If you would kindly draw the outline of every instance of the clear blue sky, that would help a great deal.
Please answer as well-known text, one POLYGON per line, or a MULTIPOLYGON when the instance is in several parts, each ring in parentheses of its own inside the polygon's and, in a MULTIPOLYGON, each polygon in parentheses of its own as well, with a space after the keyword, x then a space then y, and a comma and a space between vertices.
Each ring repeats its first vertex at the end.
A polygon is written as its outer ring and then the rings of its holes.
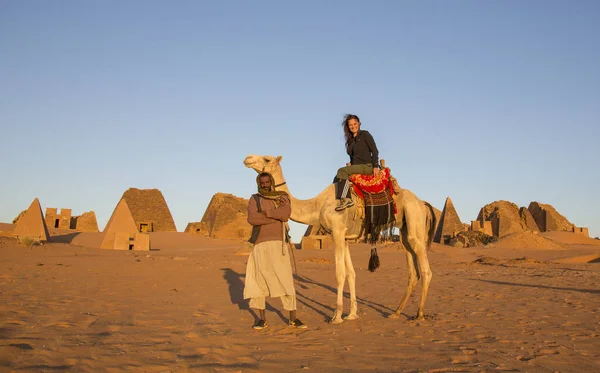
MULTIPOLYGON (((464 223, 474 219, 482 205, 504 199, 526 207, 532 200, 551 204, 576 225, 589 227, 591 236, 600 236, 600 146, 600 2, 595 0, 458 1, 65 1, 4 0, 0 2, 0 221, 9 222, 37 196, 43 207, 72 208, 74 215, 95 210, 101 231, 124 191, 129 187, 161 189, 180 232, 191 221, 200 221, 212 196, 219 191, 247 198, 255 191, 255 173, 241 163, 247 154, 282 155, 285 176, 295 197, 310 199, 330 183, 337 169, 347 161, 340 122, 345 113, 359 114, 363 128, 372 133, 384 158, 401 184, 440 209, 449 195, 464 223)), ((294 240, 298 242, 305 226, 293 225, 294 240)))

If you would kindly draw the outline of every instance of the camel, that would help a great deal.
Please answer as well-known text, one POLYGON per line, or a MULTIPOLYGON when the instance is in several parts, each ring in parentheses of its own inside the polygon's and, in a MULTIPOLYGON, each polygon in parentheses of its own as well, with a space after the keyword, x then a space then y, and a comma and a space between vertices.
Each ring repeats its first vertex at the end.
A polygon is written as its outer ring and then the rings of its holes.
MULTIPOLYGON (((280 163, 283 156, 270 156, 248 155, 244 161, 245 166, 259 172, 268 172, 274 177, 275 189, 287 192, 290 196, 292 210, 290 220, 303 224, 321 226, 331 233, 335 252, 335 262, 337 286, 337 299, 335 311, 330 321, 333 324, 339 324, 346 320, 359 319, 355 285, 356 274, 352 261, 347 240, 359 238, 362 219, 357 217, 357 204, 340 212, 335 211, 336 202, 334 190, 335 185, 331 184, 315 197, 307 200, 300 200, 293 197, 285 181, 280 163), (347 279, 350 292, 350 312, 346 317, 342 317, 343 305, 343 290, 347 279)), ((402 240, 402 246, 406 254, 408 266, 408 283, 406 292, 395 312, 387 318, 398 318, 405 306, 420 277, 422 283, 421 299, 416 318, 420 320, 424 320, 424 307, 432 274, 429 263, 427 252, 433 238, 435 224, 435 217, 431 205, 419 199, 410 190, 402 189, 394 198, 398 211, 396 215, 396 227, 400 229, 402 240)))

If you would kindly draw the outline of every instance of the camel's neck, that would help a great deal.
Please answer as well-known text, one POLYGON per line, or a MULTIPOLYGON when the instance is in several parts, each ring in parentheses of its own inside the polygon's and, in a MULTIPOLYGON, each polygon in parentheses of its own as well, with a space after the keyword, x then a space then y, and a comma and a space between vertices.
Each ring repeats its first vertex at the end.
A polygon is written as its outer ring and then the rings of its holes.
POLYGON ((288 186, 281 172, 273 173, 273 176, 277 185, 276 190, 285 191, 290 196, 291 204, 291 220, 302 224, 313 225, 319 225, 319 201, 318 197, 306 200, 303 200, 295 198, 290 191, 288 186))

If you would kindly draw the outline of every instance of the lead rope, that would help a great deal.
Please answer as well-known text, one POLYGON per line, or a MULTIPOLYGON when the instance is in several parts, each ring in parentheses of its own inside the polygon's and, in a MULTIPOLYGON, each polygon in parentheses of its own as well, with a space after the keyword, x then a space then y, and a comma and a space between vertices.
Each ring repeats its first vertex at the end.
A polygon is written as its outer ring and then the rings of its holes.
MULTIPOLYGON (((291 237, 289 243, 287 240, 287 233, 289 229, 289 225, 285 222, 282 221, 282 255, 285 256, 286 254, 286 245, 288 251, 290 255, 290 262, 292 266, 294 273, 294 277, 298 276, 297 275, 296 259, 295 258, 294 248, 292 248, 291 237)), ((274 185, 273 189, 275 189, 286 184, 285 180, 278 184, 274 185)), ((295 277, 293 282, 296 282, 295 277)), ((263 173, 265 168, 263 167, 263 173)))
POLYGON ((294 249, 295 249, 291 241, 287 241, 287 234, 288 224, 284 222, 282 222, 282 240, 283 238, 282 245, 282 255, 285 256, 285 251, 286 251, 285 247, 287 246, 287 251, 289 252, 290 256, 290 262, 293 268, 294 273, 297 277, 297 270, 294 249))

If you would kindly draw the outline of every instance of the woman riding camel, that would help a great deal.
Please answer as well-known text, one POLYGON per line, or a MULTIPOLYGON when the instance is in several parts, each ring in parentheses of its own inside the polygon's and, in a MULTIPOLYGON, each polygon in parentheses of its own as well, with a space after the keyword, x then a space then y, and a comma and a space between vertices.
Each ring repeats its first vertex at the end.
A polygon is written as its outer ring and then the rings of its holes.
POLYGON ((379 156, 377 147, 373 138, 368 131, 360 129, 361 125, 360 120, 355 114, 347 114, 342 123, 345 139, 346 151, 350 158, 350 165, 338 169, 336 177, 334 181, 336 184, 336 199, 340 200, 334 210, 341 211, 354 205, 350 195, 349 182, 349 177, 354 174, 365 174, 378 176, 380 170, 379 165, 379 156))

